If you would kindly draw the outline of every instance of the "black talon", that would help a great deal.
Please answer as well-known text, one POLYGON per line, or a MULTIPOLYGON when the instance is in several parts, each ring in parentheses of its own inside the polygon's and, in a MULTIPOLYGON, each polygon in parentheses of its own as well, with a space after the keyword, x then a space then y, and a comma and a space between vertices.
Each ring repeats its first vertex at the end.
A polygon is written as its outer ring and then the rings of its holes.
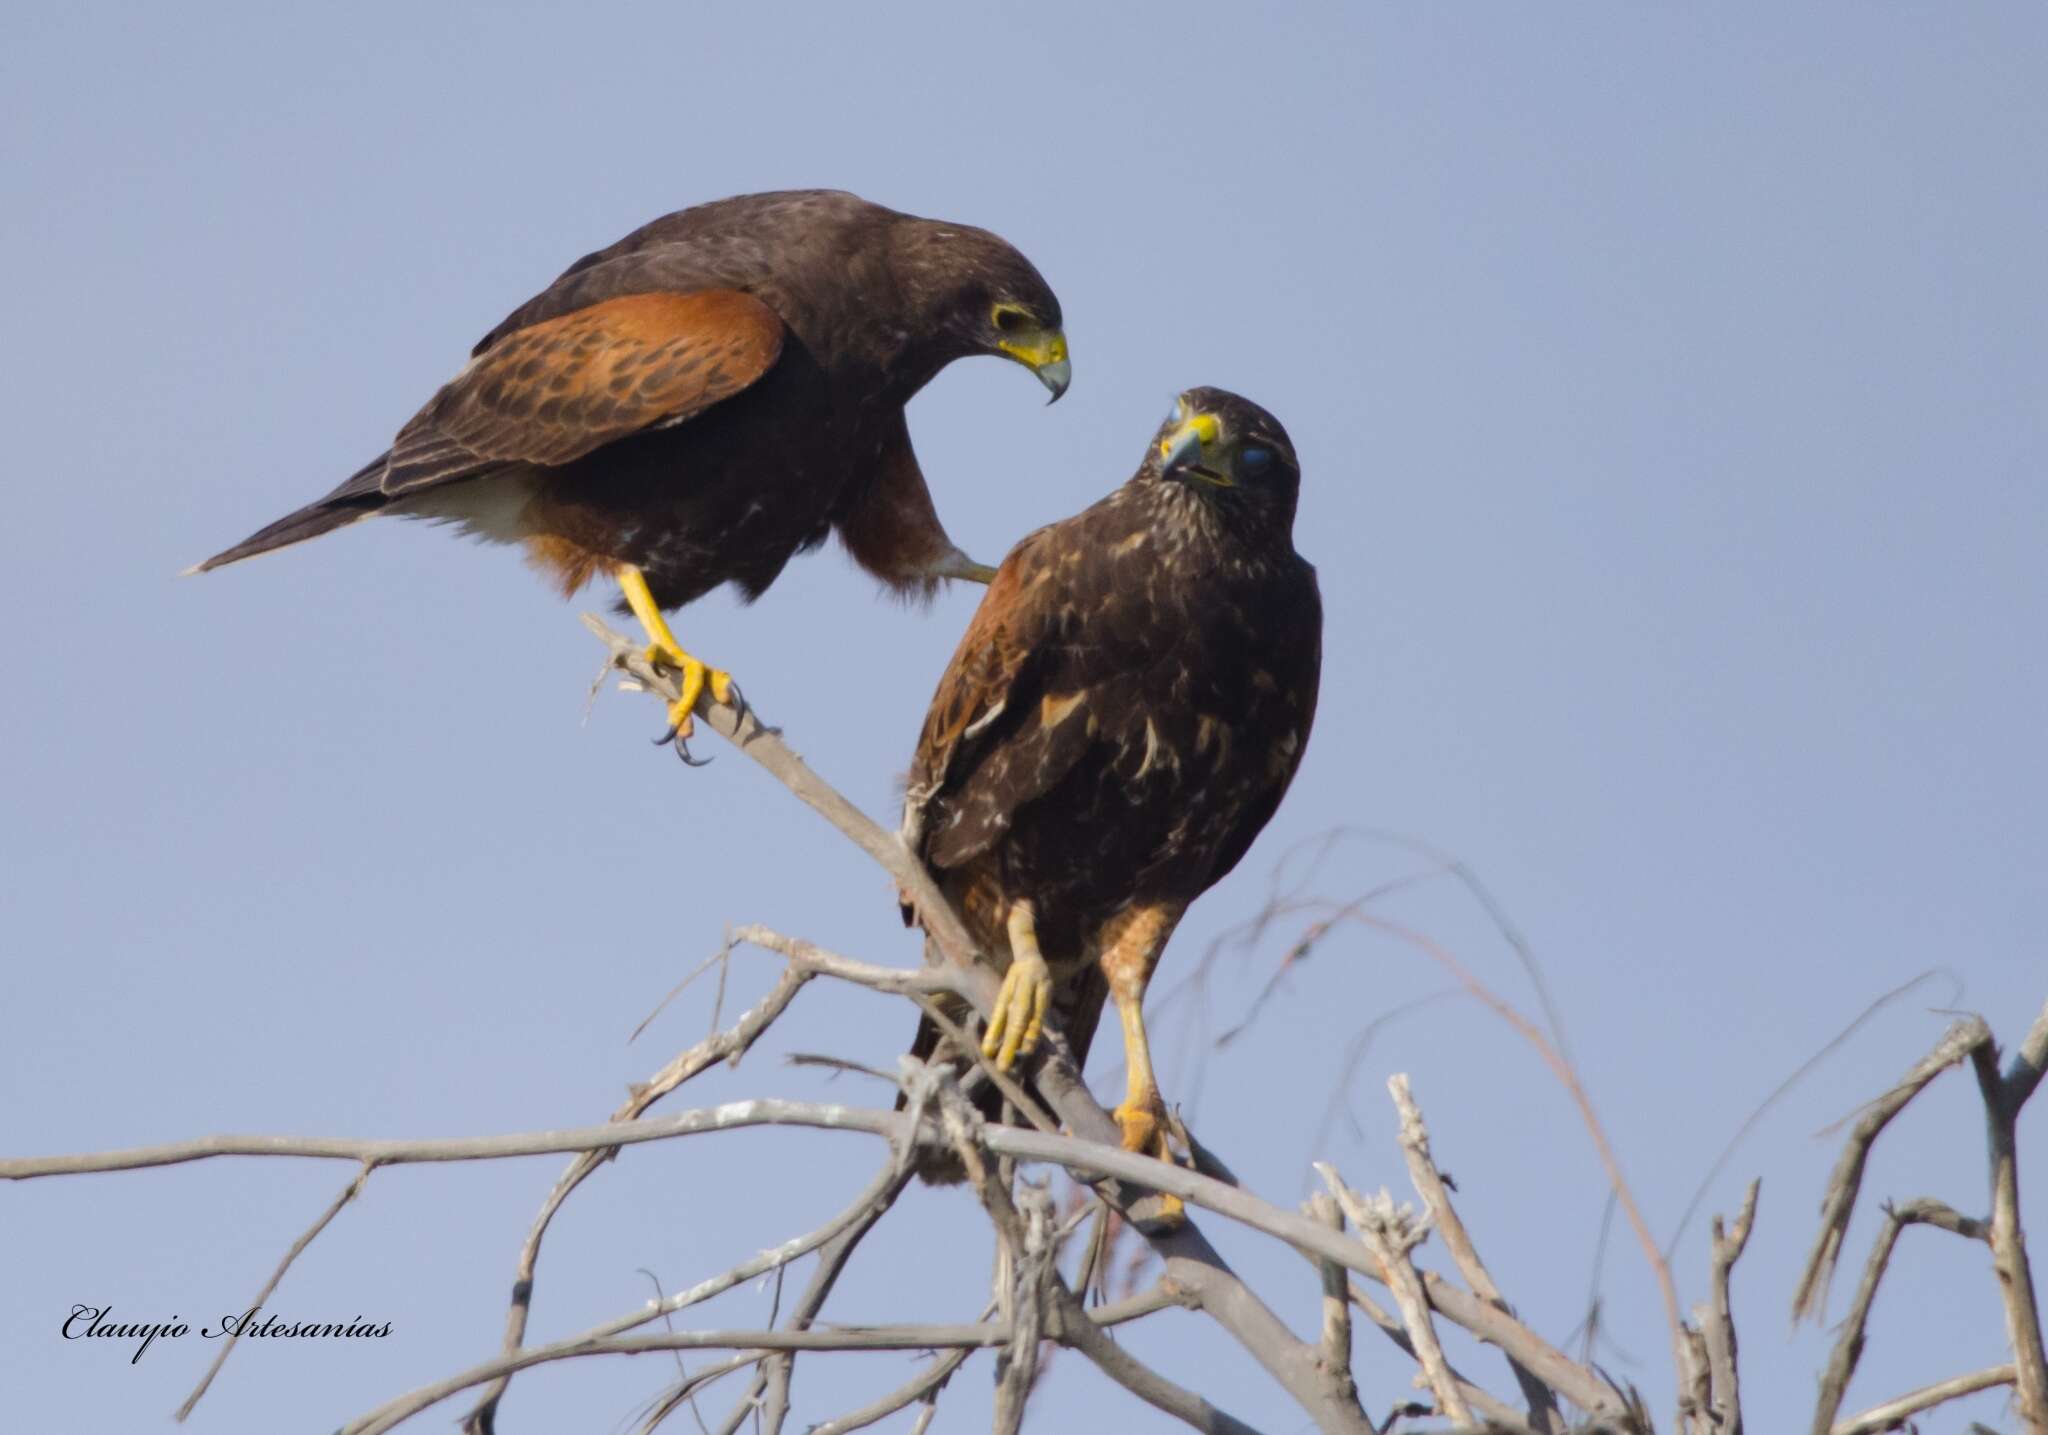
POLYGON ((656 747, 664 746, 678 739, 678 726, 672 723, 657 737, 652 741, 656 747))
POLYGON ((676 753, 685 766, 699 768, 710 765, 713 760, 708 758, 700 760, 693 758, 689 751, 686 738, 675 736, 672 740, 676 753))

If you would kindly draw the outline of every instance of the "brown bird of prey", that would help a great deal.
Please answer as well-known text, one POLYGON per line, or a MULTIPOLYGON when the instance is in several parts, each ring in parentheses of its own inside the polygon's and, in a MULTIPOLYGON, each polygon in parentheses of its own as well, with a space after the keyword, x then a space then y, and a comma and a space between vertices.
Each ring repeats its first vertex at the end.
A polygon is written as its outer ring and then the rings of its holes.
MULTIPOLYGON (((1124 1148, 1169 1158, 1165 1107, 1155 1080, 1141 1009, 1146 990, 1170 936, 1191 902, 1233 870, 1277 808, 1301 761, 1317 703, 1323 618, 1314 569, 1292 547, 1300 469, 1285 430, 1265 409, 1228 392, 1200 387, 1183 394, 1131 480, 1086 511, 1032 533, 1007 555, 936 690, 908 778, 902 836, 1004 974, 981 1051, 1003 1069, 1034 1049, 1050 1016, 1083 1062, 1106 998, 1115 1000, 1127 1056, 1128 1093, 1116 1112, 1124 1148)), ((929 1018, 919 1028, 913 1055, 947 1055, 929 1018)), ((999 1095, 982 1087, 984 1115, 995 1116, 999 1095)), ((1184 1214, 1168 1201, 1163 1224, 1184 1214)), ((956 1175, 938 1160, 927 1174, 956 1175)))
POLYGON ((836 530, 856 562, 900 592, 929 593, 941 578, 992 578, 950 541, 937 516, 907 433, 904 405, 950 361, 975 354, 1001 355, 1030 367, 1058 399, 1071 376, 1059 302, 1036 269, 1010 244, 982 229, 902 214, 839 191, 799 191, 735 197, 670 214, 580 260, 481 339, 467 365, 400 430, 390 448, 329 494, 197 566, 203 572, 379 514, 446 520, 490 541, 520 543, 568 595, 597 575, 614 576, 652 643, 648 656, 680 673, 682 696, 669 713, 677 738, 689 736, 692 709, 707 682, 718 701, 730 701, 730 678, 682 649, 662 616, 729 581, 750 601, 771 584, 790 557, 836 530))

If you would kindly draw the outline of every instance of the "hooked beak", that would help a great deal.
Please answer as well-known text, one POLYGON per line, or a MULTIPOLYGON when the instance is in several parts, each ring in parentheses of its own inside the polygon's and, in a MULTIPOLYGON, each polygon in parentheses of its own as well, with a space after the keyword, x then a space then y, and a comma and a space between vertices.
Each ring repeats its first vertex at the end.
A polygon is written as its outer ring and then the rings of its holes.
POLYGON ((1058 400, 1071 384, 1072 370, 1066 338, 1060 330, 1050 330, 1000 342, 999 347, 1004 354, 1031 369, 1050 392, 1049 404, 1058 400))
POLYGON ((1171 478, 1193 477, 1220 487, 1234 486, 1229 478, 1206 465, 1201 461, 1221 437, 1221 423, 1213 414, 1198 413, 1188 416, 1160 439, 1161 475, 1171 478))

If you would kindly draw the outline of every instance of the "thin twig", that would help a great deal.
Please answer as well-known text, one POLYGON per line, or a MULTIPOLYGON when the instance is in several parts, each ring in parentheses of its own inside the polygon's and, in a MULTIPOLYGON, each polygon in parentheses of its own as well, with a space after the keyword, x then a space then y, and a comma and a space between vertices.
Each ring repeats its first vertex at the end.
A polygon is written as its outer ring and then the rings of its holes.
MULTIPOLYGON (((2040 1056, 2015 1061, 2015 1078, 2010 1084, 1998 1071, 1996 1047, 1988 1041, 1973 1048, 1970 1054, 1985 1108, 1992 1197, 1989 1236, 2009 1341, 2014 1354, 2017 1403, 2022 1424, 2035 1431, 2048 1431, 2048 1354, 2044 1354, 2043 1332, 2020 1215, 2016 1126, 2019 1103, 2012 1094, 2023 1087, 2028 1093, 2039 1078, 2040 1056)), ((2048 1026, 2048 1009, 2044 1011, 2028 1041, 2048 1026)))
POLYGON ((2015 1365, 2007 1364, 1947 1379, 1892 1399, 1833 1426, 1828 1435, 1871 1435, 1897 1429, 1912 1416, 1951 1400, 2014 1382, 2016 1378, 2015 1365))
POLYGON ((1753 1225, 1761 1181, 1752 1179, 1733 1227, 1727 1229, 1717 1214, 1712 1223, 1711 1303, 1703 1327, 1710 1377, 1707 1412, 1717 1435, 1742 1435, 1743 1420, 1738 1371, 1738 1345, 1730 1298, 1730 1279, 1733 1267, 1746 1247, 1753 1225))
POLYGON ((1908 1070, 1900 1082, 1869 1105, 1855 1124, 1830 1177, 1823 1201, 1821 1230, 1795 1289, 1792 1312, 1795 1322, 1803 1317, 1820 1320, 1828 1288, 1848 1226, 1871 1147, 1887 1123, 1941 1072, 1960 1062, 1974 1050, 1993 1041, 1990 1031, 1981 1018, 1972 1016, 1953 1023, 1929 1053, 1908 1070))
MULTIPOLYGON (((998 982, 992 969, 979 962, 976 946, 959 917, 897 836, 880 828, 815 774, 750 712, 739 713, 705 699, 698 708, 705 720, 841 831, 888 872, 917 914, 921 926, 949 965, 960 995, 985 1016, 992 1010, 998 982)), ((1355 1435, 1370 1428, 1370 1422, 1331 1398, 1322 1385, 1315 1349, 1295 1336, 1254 1291, 1250 1290, 1190 1220, 1171 1233, 1145 1236, 1178 1285, 1194 1294, 1201 1309, 1230 1333, 1302 1406, 1324 1435, 1355 1435)), ((1105 1144, 1119 1140, 1119 1129, 1088 1090, 1059 1034, 1048 1027, 1035 1084, 1066 1128, 1079 1137, 1105 1144)), ((584 622, 612 651, 614 664, 631 673, 646 687, 672 701, 680 694, 671 677, 648 664, 638 645, 586 614, 584 622)), ((1098 1194, 1125 1213, 1140 1195, 1098 1185, 1098 1194)), ((1146 1159, 1145 1167, 1170 1171, 1169 1164, 1146 1159)), ((1160 1190, 1160 1180, 1147 1176, 1140 1186, 1160 1190)))
POLYGON ((553 1361, 608 1355, 632 1355, 690 1349, 846 1351, 968 1349, 1002 1345, 1011 1337, 1007 1326, 999 1322, 962 1325, 914 1325, 836 1328, 831 1330, 757 1330, 682 1332, 592 1340, 579 1337, 543 1345, 526 1347, 402 1396, 342 1427, 341 1435, 377 1435, 454 1394, 509 1372, 553 1361))
POLYGON ((1316 1163, 1315 1168, 1357 1231, 1361 1242, 1382 1270, 1414 1346, 1416 1358, 1440 1413, 1456 1425, 1470 1425, 1472 1418, 1456 1379, 1452 1376, 1429 1315, 1429 1305, 1409 1253, 1428 1233, 1428 1215, 1417 1219, 1410 1208, 1397 1205, 1386 1191, 1369 1198, 1351 1190, 1328 1163, 1316 1163))
MULTIPOLYGON (((340 1211, 361 1193, 374 1168, 372 1164, 365 1163, 363 1168, 291 1246, 262 1288, 246 1309, 252 1319, 256 1309, 266 1303, 298 1256, 320 1235, 340 1211)), ((225 1342, 194 1389, 175 1413, 174 1419, 181 1423, 189 1416, 206 1392, 240 1339, 239 1327, 225 1342)))
MULTIPOLYGON (((713 1034, 669 1061, 612 1114, 613 1122, 636 1121, 664 1097, 720 1060, 735 1064, 788 1007, 816 970, 794 960, 767 995, 725 1032, 713 1034)), ((508 1353, 521 1347, 528 1323, 540 1249, 552 1220, 568 1197, 615 1152, 605 1150, 581 1153, 555 1183, 530 1228, 518 1255, 502 1346, 508 1353)), ((474 1435, 492 1435, 497 1407, 509 1383, 510 1376, 493 1383, 462 1423, 474 1435)))
MULTIPOLYGON (((1357 1388, 1352 1369, 1353 1338, 1347 1275, 1343 1266, 1328 1260, 1319 1260, 1317 1264, 1323 1290, 1320 1346, 1327 1377, 1339 1395, 1357 1399, 1357 1388)), ((1336 1200, 1326 1191, 1317 1191, 1310 1196, 1304 1207, 1304 1214, 1340 1236, 1344 1229, 1344 1215, 1336 1200)))
POLYGON ((1811 1427, 1813 1435, 1829 1435, 1864 1347, 1867 1321, 1898 1237, 1906 1226, 1914 1224, 1935 1225, 1988 1243, 1988 1229, 1983 1223, 1969 1220, 1938 1201, 1924 1198, 1884 1208, 1884 1222, 1873 1241, 1855 1296, 1821 1376, 1821 1387, 1811 1427))
MULTIPOLYGON (((1540 1435, 1525 1420, 1521 1412, 1479 1387, 1452 1366, 1451 1372, 1468 1404, 1491 1422, 1491 1430, 1504 1435, 1540 1435)), ((1416 1354, 1414 1344, 1401 1320, 1377 1304, 1355 1279, 1348 1283, 1348 1297, 1397 1348, 1414 1360, 1416 1354)))
POLYGON ((958 1349, 935 1357, 917 1375, 900 1387, 855 1410, 812 1427, 806 1435, 845 1435, 874 1424, 918 1401, 932 1401, 954 1373, 974 1352, 968 1349, 958 1349))
MULTIPOLYGON (((1397 1072, 1387 1083, 1399 1117, 1399 1140, 1414 1186, 1461 1274, 1476 1296, 1512 1317, 1513 1312, 1479 1256, 1450 1196, 1448 1185, 1434 1163, 1426 1124, 1413 1096, 1409 1076, 1397 1072)), ((1538 1376, 1510 1356, 1509 1365, 1528 1406, 1530 1422, 1539 1430, 1563 1433, 1566 1424, 1552 1391, 1538 1376)))
POLYGON ((1575 1066, 1542 1029, 1473 975, 1453 954, 1425 934, 1368 912, 1356 910, 1342 912, 1342 917, 1411 944, 1448 972, 1474 997, 1491 1010, 1528 1042, 1570 1096, 1590 1137, 1610 1185, 1638 1241, 1661 1297, 1675 1366, 1685 1365, 1683 1324, 1676 1287, 1669 1265, 1653 1236, 1575 1066))

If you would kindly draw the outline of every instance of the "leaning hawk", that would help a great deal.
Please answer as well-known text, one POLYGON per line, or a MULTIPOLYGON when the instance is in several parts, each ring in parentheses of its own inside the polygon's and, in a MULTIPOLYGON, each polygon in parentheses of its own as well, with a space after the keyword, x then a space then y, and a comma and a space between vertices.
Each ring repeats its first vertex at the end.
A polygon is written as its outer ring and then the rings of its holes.
POLYGON ((330 493, 197 566, 202 572, 380 514, 443 520, 490 541, 520 544, 568 595, 596 576, 615 577, 652 643, 648 656, 680 673, 682 695, 669 714, 680 739, 702 689, 728 702, 731 680, 678 645, 662 615, 729 581, 749 600, 766 590, 790 558, 836 531, 857 563, 899 591, 928 593, 941 578, 991 578, 950 541, 936 514, 906 428, 904 405, 950 361, 975 354, 1001 355, 1030 367, 1058 399, 1071 373, 1059 302, 1037 270, 1012 246, 986 230, 899 213, 840 191, 800 191, 735 197, 672 213, 581 259, 481 339, 469 363, 400 430, 391 447, 330 493))
MULTIPOLYGON (((1319 691, 1322 613, 1314 569, 1292 547, 1300 470, 1285 429, 1264 409, 1232 393, 1201 387, 1183 394, 1131 480, 1085 512, 1032 533, 1006 557, 936 690, 908 778, 902 836, 1005 974, 982 1050, 1003 1069, 1034 1048, 1048 1018, 1056 1020, 1083 1062, 1106 999, 1116 1004, 1127 1057, 1128 1092, 1116 1112, 1125 1148, 1169 1158, 1165 1106, 1154 1078, 1141 1006, 1169 937, 1192 901, 1232 871, 1275 811, 1303 759, 1319 691)), ((927 1059, 940 1051, 940 1033, 927 1018, 912 1051, 927 1059)), ((1001 1098, 983 1087, 985 1115, 1001 1098)), ((1169 1200, 1163 1223, 1183 1214, 1169 1200)))

